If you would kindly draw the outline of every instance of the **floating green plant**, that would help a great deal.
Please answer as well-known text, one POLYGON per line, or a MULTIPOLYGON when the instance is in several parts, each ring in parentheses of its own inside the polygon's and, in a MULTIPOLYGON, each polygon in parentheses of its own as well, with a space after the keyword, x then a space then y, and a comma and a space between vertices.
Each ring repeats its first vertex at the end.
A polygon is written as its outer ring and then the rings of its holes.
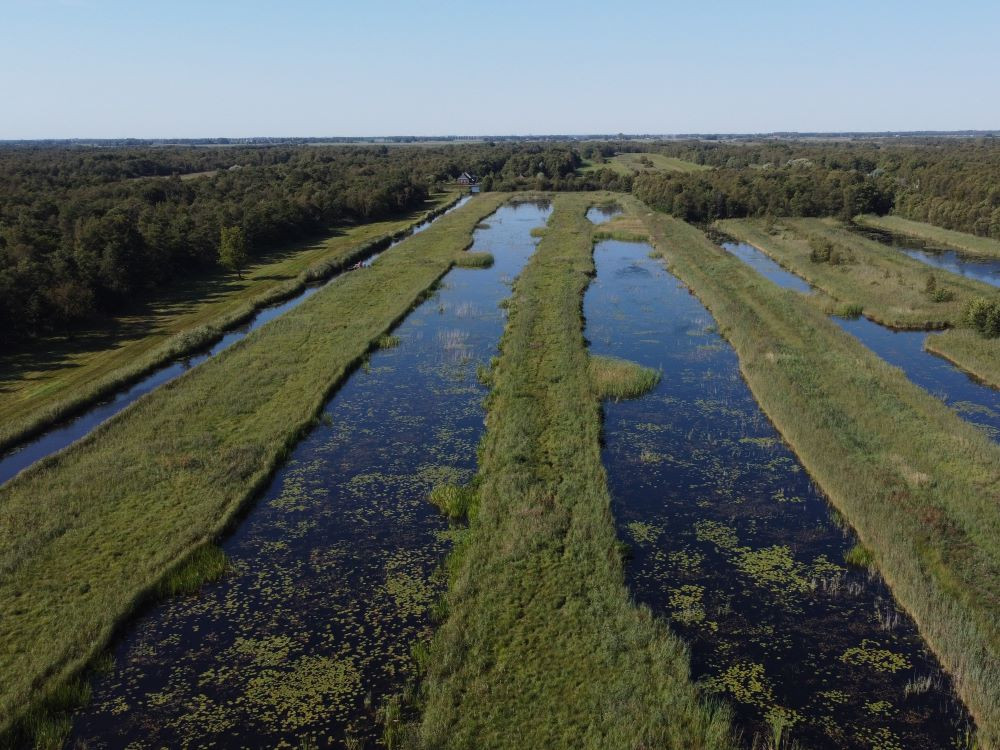
POLYGON ((889 672, 894 673, 901 670, 910 668, 911 664, 905 655, 899 654, 880 647, 879 643, 865 638, 860 646, 848 648, 841 657, 842 661, 851 665, 868 667, 881 672, 889 672))
POLYGON ((625 525, 630 534, 636 542, 640 544, 647 543, 654 543, 663 530, 662 528, 650 523, 639 521, 631 521, 625 525))
POLYGON ((589 373, 595 394, 600 398, 617 400, 640 397, 654 388, 660 380, 660 372, 629 361, 611 357, 599 356, 590 356, 589 361, 589 373))

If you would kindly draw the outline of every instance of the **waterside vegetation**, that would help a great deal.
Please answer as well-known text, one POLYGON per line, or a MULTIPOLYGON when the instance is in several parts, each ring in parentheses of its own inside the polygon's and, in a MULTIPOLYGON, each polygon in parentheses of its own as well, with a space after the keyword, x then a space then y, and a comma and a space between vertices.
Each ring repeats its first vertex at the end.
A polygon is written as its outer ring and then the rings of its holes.
POLYGON ((634 606, 625 588, 620 546, 609 510, 609 499, 600 452, 601 415, 582 331, 581 298, 593 274, 592 225, 583 215, 595 197, 559 194, 544 238, 517 282, 499 358, 492 372, 486 432, 467 529, 460 537, 448 566, 451 583, 442 609, 447 613, 425 659, 425 677, 418 697, 423 719, 409 730, 409 742, 424 747, 633 747, 718 748, 731 746, 726 712, 703 703, 689 677, 686 649, 648 610, 634 606))
POLYGON ((675 218, 651 213, 629 201, 625 205, 644 216, 656 244, 672 271, 699 296, 739 355, 741 370, 760 404, 836 507, 848 519, 901 604, 912 613, 926 639, 956 681, 957 688, 976 719, 981 747, 1000 747, 1000 631, 997 627, 1000 597, 1000 510, 995 502, 1000 490, 1000 447, 843 331, 803 295, 776 286, 710 241, 700 230, 675 218))
MULTIPOLYGON (((456 255, 469 244, 473 227, 508 198, 500 193, 480 197, 385 254, 369 268, 342 277, 287 314, 268 323, 231 348, 139 401, 69 448, 31 467, 0 489, 0 644, 0 672, 6 676, 0 688, 0 731, 6 730, 72 681, 108 641, 116 627, 174 571, 183 570, 196 554, 205 557, 197 567, 216 574, 219 560, 204 551, 264 485, 300 435, 309 428, 329 394, 454 263, 456 255)), ((168 588, 187 588, 183 574, 168 588)))

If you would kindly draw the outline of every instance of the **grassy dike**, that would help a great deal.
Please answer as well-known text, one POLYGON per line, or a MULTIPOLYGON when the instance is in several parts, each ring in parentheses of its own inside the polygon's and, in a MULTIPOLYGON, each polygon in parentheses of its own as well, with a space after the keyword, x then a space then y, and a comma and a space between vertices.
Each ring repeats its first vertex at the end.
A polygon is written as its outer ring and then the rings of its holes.
POLYGON ((462 197, 456 192, 437 194, 424 212, 398 219, 363 224, 345 229, 325 240, 282 249, 251 265, 239 280, 235 274, 213 274, 177 286, 144 313, 120 315, 105 331, 83 332, 73 340, 43 339, 27 350, 0 359, 0 389, 4 394, 0 407, 0 451, 26 439, 142 377, 175 358, 203 348, 220 338, 226 331, 250 319, 259 309, 296 295, 309 284, 325 278, 409 232, 413 226, 444 211, 462 197))
POLYGON ((981 336, 970 328, 958 328, 927 336, 924 345, 925 349, 950 361, 961 369, 994 388, 1000 389, 1000 339, 989 339, 981 336))
POLYGON ((589 376, 588 355, 583 336, 582 296, 593 274, 592 226, 584 215, 594 196, 561 194, 539 247, 517 281, 500 355, 493 372, 486 431, 468 527, 449 562, 450 584, 446 599, 446 618, 432 641, 420 697, 422 720, 411 738, 417 746, 441 748, 728 748, 730 725, 724 711, 702 704, 690 679, 686 649, 647 609, 634 606, 625 587, 620 544, 616 536, 600 451, 601 409, 589 376))
POLYGON ((378 341, 432 288, 470 243, 473 227, 510 196, 488 193, 383 255, 371 268, 347 274, 297 308, 257 330, 230 349, 142 399, 68 449, 36 464, 0 488, 0 715, 1 732, 30 706, 56 693, 95 656, 138 603, 232 522, 241 507, 259 492, 301 434, 310 427, 327 398, 378 341))
POLYGON ((740 357, 741 370, 756 398, 833 503, 848 518, 902 605, 914 616, 924 637, 955 679, 959 691, 979 724, 979 740, 983 748, 1000 748, 1000 509, 1000 448, 835 325, 822 311, 798 294, 778 287, 708 240, 701 231, 681 221, 650 211, 630 200, 631 210, 642 211, 655 243, 673 272, 706 304, 740 357))
POLYGON ((922 222, 915 221, 892 215, 883 216, 871 215, 860 215, 853 220, 860 225, 911 237, 962 251, 968 254, 992 258, 1000 258, 1000 241, 994 239, 946 229, 922 222))
POLYGON ((715 224, 720 230, 763 251, 777 262, 839 302, 846 304, 860 304, 866 317, 887 326, 908 329, 932 329, 958 325, 964 305, 972 297, 994 295, 995 287, 928 266, 886 245, 851 232, 837 221, 829 219, 780 219, 771 230, 763 220, 722 220, 715 224), (815 262, 810 259, 810 237, 821 238, 854 257, 846 263, 815 262), (937 289, 951 292, 954 299, 935 302, 925 288, 930 275, 935 277, 937 289))

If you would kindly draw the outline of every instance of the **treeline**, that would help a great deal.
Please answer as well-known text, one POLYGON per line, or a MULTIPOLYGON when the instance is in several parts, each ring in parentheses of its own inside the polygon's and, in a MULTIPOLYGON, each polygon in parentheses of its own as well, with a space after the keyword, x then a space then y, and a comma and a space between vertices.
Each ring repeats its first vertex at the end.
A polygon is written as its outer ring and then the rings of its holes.
POLYGON ((385 147, 157 148, 0 148, 0 342, 7 345, 46 333, 68 331, 99 316, 116 312, 137 297, 154 298, 157 289, 179 278, 217 266, 221 229, 240 227, 252 257, 277 244, 321 233, 339 224, 375 220, 422 206, 430 190, 469 169, 500 188, 557 187, 571 176, 579 158, 569 147, 504 143, 417 148, 385 147))
POLYGON ((859 212, 887 213, 891 211, 903 217, 977 235, 1000 239, 1000 139, 938 139, 904 139, 816 144, 769 142, 734 145, 705 142, 664 143, 649 147, 633 143, 620 143, 619 150, 651 150, 717 168, 711 172, 688 175, 643 175, 634 186, 636 194, 677 215, 700 222, 723 217, 778 215, 814 216, 825 215, 848 217, 859 212))

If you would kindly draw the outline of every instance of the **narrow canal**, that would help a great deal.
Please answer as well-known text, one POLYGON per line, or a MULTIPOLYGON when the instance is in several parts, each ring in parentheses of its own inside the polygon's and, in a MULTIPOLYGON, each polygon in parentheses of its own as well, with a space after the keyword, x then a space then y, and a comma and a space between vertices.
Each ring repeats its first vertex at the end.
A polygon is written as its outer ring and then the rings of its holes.
POLYGON ((546 204, 525 203, 501 207, 475 235, 473 250, 493 252, 495 263, 490 269, 453 269, 435 294, 410 314, 386 344, 330 400, 318 425, 298 446, 232 536, 222 544, 230 562, 228 574, 196 595, 169 599, 140 617, 114 647, 114 667, 94 681, 92 702, 77 714, 69 744, 90 747, 338 747, 364 741, 369 748, 380 741, 375 714, 386 695, 397 692, 411 675, 411 647, 430 633, 429 609, 445 587, 435 571, 449 547, 449 524, 425 498, 437 483, 469 481, 475 470, 477 445, 483 430, 482 402, 487 390, 477 381, 476 368, 495 355, 506 317, 499 304, 536 245, 529 232, 545 223, 550 209, 546 204))
POLYGON ((706 691, 732 704, 746 744, 795 741, 808 748, 961 748, 971 721, 939 665, 878 575, 844 562, 857 539, 830 506, 761 411, 740 374, 737 355, 716 330, 712 316, 660 262, 648 257, 649 245, 606 241, 595 248, 597 275, 584 300, 591 352, 629 359, 663 371, 660 384, 638 400, 605 403, 604 456, 619 534, 632 548, 625 575, 636 598, 664 617, 691 645, 693 674, 706 691))
MULTIPOLYGON (((954 366, 951 362, 924 349, 927 333, 923 331, 904 331, 892 329, 862 317, 852 319, 832 318, 841 328, 855 337, 885 361, 903 370, 910 380, 944 402, 965 420, 980 427, 995 441, 1000 441, 1000 391, 980 382, 954 366)), ((782 287, 808 294, 812 290, 807 282, 782 267, 762 251, 746 243, 723 242, 722 247, 756 270, 763 276, 782 287)))
POLYGON ((891 247, 902 253, 931 267, 957 274, 995 286, 1000 287, 1000 258, 983 257, 933 245, 916 239, 872 228, 852 225, 852 229, 861 235, 891 247))
MULTIPOLYGON (((250 320, 227 332, 215 343, 203 351, 181 356, 90 407, 80 414, 56 425, 36 437, 17 445, 0 455, 0 485, 27 467, 75 442, 143 396, 218 354, 244 338, 251 332, 296 307, 340 275, 336 274, 331 278, 306 287, 291 298, 259 309, 250 320)), ((406 236, 423 231, 441 216, 464 205, 471 198, 467 196, 437 216, 415 225, 406 236)), ((402 237, 379 249, 373 248, 373 252, 362 263, 369 264, 383 252, 406 239, 402 237)))

